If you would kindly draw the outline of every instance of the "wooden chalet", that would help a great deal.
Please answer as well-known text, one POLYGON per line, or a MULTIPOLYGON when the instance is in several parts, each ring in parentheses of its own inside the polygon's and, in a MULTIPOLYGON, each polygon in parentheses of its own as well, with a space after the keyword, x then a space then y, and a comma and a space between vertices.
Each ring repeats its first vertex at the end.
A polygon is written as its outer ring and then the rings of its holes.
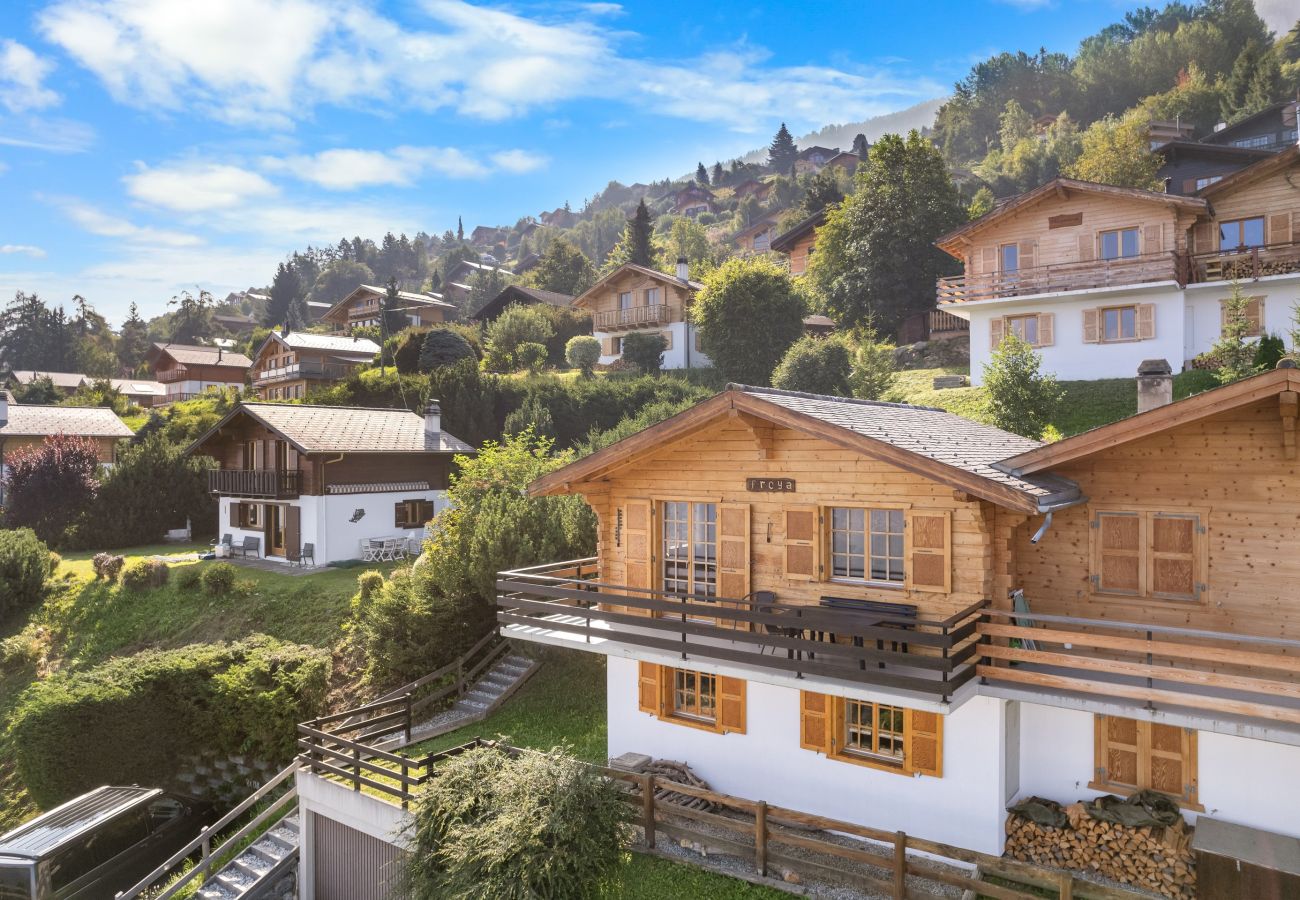
POLYGON ((543 304, 564 309, 572 306, 575 297, 565 294, 517 285, 508 285, 504 289, 470 317, 472 321, 483 322, 490 322, 512 305, 534 305, 543 304))
POLYGON ((359 367, 369 363, 380 351, 379 345, 368 339, 338 335, 321 335, 304 332, 272 332, 257 351, 249 375, 251 383, 262 400, 300 399, 306 397, 311 390, 333 384, 346 378, 359 367))
POLYGON ((802 275, 806 273, 809 261, 815 250, 816 232, 825 221, 827 210, 823 209, 807 217, 770 241, 770 249, 788 256, 791 275, 802 275))
MULTIPOLYGON (((372 285, 361 285, 334 305, 318 319, 331 325, 335 334, 349 334, 352 328, 360 326, 378 326, 387 292, 386 288, 372 285)), ((437 294, 400 291, 398 296, 399 306, 397 310, 411 326, 433 325, 453 319, 457 308, 437 294)))
POLYGON ((102 407, 75 407, 21 404, 15 403, 9 391, 0 389, 0 507, 4 507, 6 465, 5 458, 20 450, 41 444, 49 437, 62 434, 89 438, 95 442, 99 464, 107 466, 115 462, 118 445, 134 436, 133 432, 111 409, 102 407))
POLYGON ((622 341, 627 333, 636 331, 662 334, 666 342, 663 364, 664 368, 688 368, 711 365, 699 349, 697 332, 689 320, 689 311, 695 295, 704 285, 690 279, 685 259, 678 261, 676 276, 631 263, 625 264, 597 281, 593 286, 573 300, 573 307, 591 311, 594 336, 602 342, 601 364, 612 364, 622 358, 622 341))
POLYGON ((771 250, 772 240, 776 237, 779 214, 775 213, 768 213, 747 227, 739 230, 730 236, 729 241, 740 251, 744 253, 761 253, 771 250))
POLYGON ((232 351, 221 345, 185 345, 169 343, 154 343, 145 357, 153 372, 155 380, 167 386, 164 402, 169 403, 196 398, 212 389, 243 388, 248 370, 253 363, 247 356, 232 351))

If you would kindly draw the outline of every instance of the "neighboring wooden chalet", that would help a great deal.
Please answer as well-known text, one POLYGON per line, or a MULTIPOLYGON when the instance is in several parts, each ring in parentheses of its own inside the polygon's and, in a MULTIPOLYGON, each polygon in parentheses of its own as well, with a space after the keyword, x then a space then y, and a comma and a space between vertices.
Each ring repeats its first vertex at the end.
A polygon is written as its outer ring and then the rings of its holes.
POLYGON ((1007 806, 1034 795, 1063 803, 1149 788, 1171 796, 1193 820, 1199 813, 1299 838, 1300 685, 1294 592, 1300 561, 1291 549, 1300 537, 1299 371, 1279 369, 1046 446, 936 409, 730 385, 722 394, 537 480, 532 494, 581 494, 599 517, 597 558, 501 574, 498 606, 503 635, 607 655, 609 756, 633 753, 684 761, 718 791, 996 854, 1003 850, 1007 806))
MULTIPOLYGON (((357 289, 336 303, 320 317, 320 321, 330 324, 335 334, 350 334, 353 327, 371 327, 380 325, 381 314, 387 291, 384 287, 369 285, 360 285, 357 289)), ((456 307, 437 294, 400 291, 398 295, 399 306, 398 310, 410 326, 424 326, 442 323, 455 317, 456 307)))
POLYGON ((777 233, 777 224, 780 217, 779 213, 768 213, 749 226, 734 233, 729 239, 738 250, 745 253, 761 253, 771 250, 771 244, 777 233))
POLYGON ((427 522, 445 505, 453 455, 474 452, 472 447, 442 429, 438 403, 431 400, 424 416, 406 410, 287 404, 240 403, 186 452, 214 457, 219 466, 209 473, 210 490, 219 497, 219 529, 238 545, 246 538, 256 539, 260 555, 296 561, 309 543, 317 564, 362 557, 367 540, 420 538, 427 522))
POLYGON ((444 298, 455 305, 463 308, 468 302, 472 292, 474 280, 486 273, 495 272, 505 281, 509 281, 513 276, 510 270, 485 262, 462 260, 445 273, 442 289, 444 298))
POLYGON ((799 150, 793 169, 795 175, 816 174, 841 152, 836 148, 829 148, 818 146, 811 146, 799 150))
POLYGON ((3 381, 11 388, 26 387, 41 379, 49 379, 56 390, 65 397, 73 394, 88 380, 88 376, 81 373, 71 373, 25 370, 9 370, 3 381))
POLYGON ((1194 196, 1201 190, 1235 172, 1271 155, 1273 151, 1187 141, 1169 141, 1155 150, 1163 160, 1156 177, 1165 185, 1165 193, 1194 196))
POLYGON ((826 162, 826 166, 832 166, 840 168, 851 175, 855 173, 862 160, 856 153, 845 151, 841 151, 833 156, 826 162))
POLYGON ((95 441, 99 462, 103 465, 110 465, 115 461, 118 444, 133 437, 133 432, 111 409, 103 407, 71 407, 21 404, 15 403, 8 391, 0 390, 0 507, 4 507, 5 477, 7 473, 5 458, 19 450, 43 443, 46 438, 59 434, 86 437, 95 441))
POLYGON ((313 389, 331 385, 346 378, 359 367, 369 363, 380 351, 379 345, 368 339, 336 335, 322 335, 303 332, 272 332, 256 353, 249 377, 261 400, 302 399, 313 389))
POLYGON ((1297 145, 1297 111, 1300 107, 1300 101, 1289 100, 1276 103, 1235 123, 1217 128, 1213 133, 1203 138, 1203 142, 1216 145, 1265 150, 1274 152, 1297 145))
POLYGON ((733 196, 738 200, 752 195, 761 201, 766 200, 772 189, 771 183, 749 178, 734 187, 733 196))
POLYGON ((815 251, 816 231, 825 222, 826 210, 824 209, 807 217, 777 237, 773 238, 770 245, 771 249, 787 256, 791 275, 802 275, 806 273, 811 256, 815 251))
POLYGON ((672 203, 671 214, 686 216, 694 218, 705 212, 717 212, 717 207, 713 193, 709 188, 696 183, 692 183, 674 192, 671 196, 672 203))
POLYGON ((490 322, 502 313, 509 305, 530 305, 543 304, 556 307, 565 308, 572 306, 575 297, 566 294, 516 285, 508 285, 495 297, 490 300, 480 309, 470 317, 472 321, 483 322, 490 322))
POLYGON ((663 356, 663 366, 670 369, 710 366, 710 360, 699 351, 697 331, 689 321, 689 312, 694 296, 703 286, 689 279, 686 261, 678 261, 676 277, 629 262, 599 280, 588 290, 573 300, 573 306, 591 311, 594 334, 602 343, 601 363, 607 365, 622 359, 622 340, 630 332, 658 332, 664 336, 667 346, 663 356))
POLYGON ((167 386, 163 402, 170 403, 198 397, 212 389, 244 388, 247 371, 253 363, 248 357, 219 346, 154 343, 147 353, 146 360, 153 372, 155 380, 167 386))
POLYGON ((113 388, 127 398, 132 403, 145 409, 165 402, 167 393, 167 386, 158 381, 139 379, 121 379, 115 378, 109 380, 113 388))

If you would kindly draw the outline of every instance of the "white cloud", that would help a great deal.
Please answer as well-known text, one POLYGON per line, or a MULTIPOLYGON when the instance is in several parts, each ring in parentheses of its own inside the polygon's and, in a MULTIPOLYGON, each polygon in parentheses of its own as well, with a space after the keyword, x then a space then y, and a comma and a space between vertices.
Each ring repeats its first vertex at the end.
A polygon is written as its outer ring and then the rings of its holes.
POLYGON ((117 100, 147 109, 195 109, 241 125, 286 126, 324 103, 387 113, 404 109, 453 109, 467 116, 496 121, 563 101, 588 98, 622 102, 643 110, 746 130, 767 126, 778 116, 798 127, 867 116, 945 91, 935 82, 877 70, 769 65, 766 54, 748 46, 695 58, 644 58, 619 51, 630 35, 610 27, 607 18, 622 11, 613 3, 560 3, 534 15, 457 0, 419 0, 419 24, 405 26, 381 14, 365 0, 337 0, 323 5, 300 0, 225 0, 200 6, 165 0, 58 0, 37 18, 41 33, 99 77, 117 100))
POLYGON ((351 190, 363 187, 390 185, 404 186, 412 184, 430 172, 453 178, 473 178, 487 174, 488 168, 455 148, 400 146, 390 151, 351 149, 332 149, 309 155, 298 155, 282 158, 264 157, 261 164, 269 171, 281 172, 330 190, 351 190))
POLYGON ((169 247, 183 247, 196 246, 202 243, 201 239, 194 235, 172 230, 137 225, 125 219, 111 215, 90 204, 75 198, 60 197, 50 199, 52 203, 63 211, 75 224, 91 234, 118 239, 124 242, 169 247))
POLYGON ((12 40, 0 40, 0 104, 13 113, 18 113, 47 108, 55 105, 61 100, 57 93, 42 84, 53 68, 53 64, 37 55, 27 47, 12 40))
POLYGON ((497 168, 510 173, 521 174, 543 169, 549 161, 547 156, 520 149, 513 149, 492 154, 491 160, 497 168))
POLYGON ((0 255, 4 255, 21 254, 37 258, 41 258, 46 256, 46 251, 39 247, 31 245, 22 245, 4 244, 0 246, 0 255))
POLYGON ((1269 27, 1279 35, 1284 34, 1297 23, 1297 14, 1294 0, 1255 0, 1256 11, 1269 27))
POLYGON ((87 151, 94 144, 96 135, 91 127, 83 123, 63 118, 16 116, 8 118, 0 117, 0 145, 62 153, 79 153, 87 151))
POLYGON ((197 212, 238 207, 248 200, 271 196, 277 192, 275 186, 258 174, 232 165, 198 162, 183 162, 152 168, 137 162, 138 172, 124 178, 128 192, 134 198, 150 205, 180 212, 197 212))

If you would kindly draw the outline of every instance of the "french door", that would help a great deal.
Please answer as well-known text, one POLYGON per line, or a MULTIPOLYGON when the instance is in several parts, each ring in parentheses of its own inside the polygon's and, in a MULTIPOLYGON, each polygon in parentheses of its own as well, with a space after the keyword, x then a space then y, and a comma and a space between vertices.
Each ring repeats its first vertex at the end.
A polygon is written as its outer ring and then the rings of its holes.
POLYGON ((680 501, 665 501, 662 505, 661 583, 663 592, 671 594, 693 595, 695 602, 707 602, 718 595, 718 507, 716 503, 680 501))

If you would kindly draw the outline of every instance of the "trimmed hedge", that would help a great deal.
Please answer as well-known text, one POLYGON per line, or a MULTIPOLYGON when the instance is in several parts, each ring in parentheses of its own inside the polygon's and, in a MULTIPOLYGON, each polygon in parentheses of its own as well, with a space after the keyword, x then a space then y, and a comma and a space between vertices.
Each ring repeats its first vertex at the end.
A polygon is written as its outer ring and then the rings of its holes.
POLYGON ((165 651, 147 651, 79 672, 60 672, 32 685, 21 697, 12 718, 12 744, 19 775, 35 801, 45 808, 104 783, 158 785, 177 773, 180 759, 200 746, 221 754, 245 754, 278 762, 288 761, 295 752, 295 725, 315 715, 326 695, 330 663, 329 651, 256 635, 236 643, 198 644, 165 651))
POLYGON ((0 623, 4 623, 10 614, 39 603, 44 593, 44 586, 49 570, 50 552, 45 544, 39 540, 30 528, 0 530, 0 623))

